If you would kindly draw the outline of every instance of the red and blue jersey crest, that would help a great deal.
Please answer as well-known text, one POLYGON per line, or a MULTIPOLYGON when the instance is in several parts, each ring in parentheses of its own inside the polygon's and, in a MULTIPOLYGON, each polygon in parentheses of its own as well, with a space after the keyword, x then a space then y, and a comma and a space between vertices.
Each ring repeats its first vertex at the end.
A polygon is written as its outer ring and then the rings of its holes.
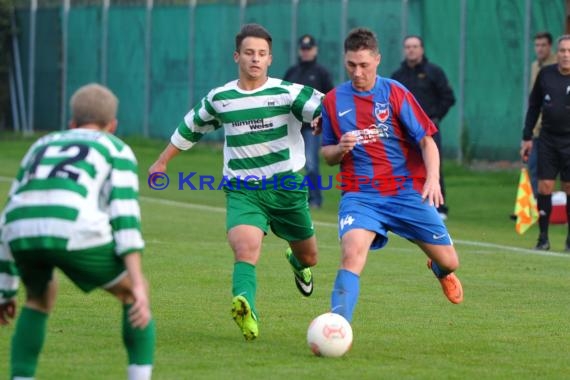
POLYGON ((388 119, 390 115, 389 108, 389 104, 387 103, 380 103, 376 102, 375 105, 374 113, 376 117, 380 123, 385 123, 388 119))

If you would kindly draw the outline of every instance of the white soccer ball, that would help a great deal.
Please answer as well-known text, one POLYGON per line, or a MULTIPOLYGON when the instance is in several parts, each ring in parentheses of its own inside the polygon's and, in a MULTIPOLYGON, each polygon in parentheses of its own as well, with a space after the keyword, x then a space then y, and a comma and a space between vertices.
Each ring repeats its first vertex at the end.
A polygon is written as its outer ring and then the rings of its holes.
POLYGON ((318 356, 333 357, 339 357, 345 354, 350 348, 352 344, 353 336, 351 325, 344 317, 339 314, 331 313, 325 313, 315 318, 311 323, 307 332, 307 342, 313 353, 318 356))

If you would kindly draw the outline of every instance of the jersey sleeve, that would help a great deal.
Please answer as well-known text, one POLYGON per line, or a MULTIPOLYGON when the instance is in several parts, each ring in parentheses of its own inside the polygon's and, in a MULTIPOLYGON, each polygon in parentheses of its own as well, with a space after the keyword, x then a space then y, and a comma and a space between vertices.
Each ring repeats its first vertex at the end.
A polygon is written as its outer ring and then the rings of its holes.
POLYGON ((335 132, 333 128, 333 121, 330 117, 334 118, 335 116, 334 110, 328 98, 331 95, 327 95, 323 103, 322 114, 322 146, 335 145, 339 143, 339 139, 335 132))
POLYGON ((324 96, 322 93, 308 86, 292 83, 288 88, 292 99, 291 110, 296 119, 300 121, 300 122, 309 123, 315 118, 321 114, 321 102, 324 96))
POLYGON ((212 105, 212 100, 215 90, 213 90, 205 97, 191 110, 185 115, 184 119, 178 126, 171 137, 171 143, 180 150, 188 150, 206 134, 220 128, 222 124, 217 112, 212 105))
POLYGON ((390 102, 399 120, 413 140, 417 143, 426 135, 430 136, 437 133, 437 129, 433 123, 419 104, 414 96, 408 90, 394 80, 391 85, 390 98, 390 102))
POLYGON ((141 232, 140 211, 140 207, 138 201, 138 196, 139 186, 137 173, 138 171, 136 159, 130 147, 126 145, 118 153, 114 154, 113 159, 109 182, 110 188, 108 200, 108 209, 110 222, 115 243, 115 250, 118 257, 134 252, 142 252, 144 245, 141 232))
POLYGON ((529 95, 527 113, 526 111, 522 140, 528 141, 532 139, 532 132, 541 112, 542 101, 543 95, 541 79, 544 71, 540 70, 538 74, 532 89, 529 95))
POLYGON ((15 297, 19 286, 19 278, 17 269, 14 260, 7 244, 6 245, 2 243, 1 238, 2 233, 0 229, 0 304, 6 303, 15 297))
MULTIPOLYGON (((5 213, 0 214, 0 304, 6 303, 16 296, 19 285, 19 275, 10 249, 7 243, 5 245, 2 239, 2 227, 5 222, 5 213)), ((6 204, 7 204, 20 185, 30 164, 29 163, 37 149, 43 144, 43 140, 40 139, 30 147, 22 160, 17 174, 11 186, 6 204)))
POLYGON ((14 194, 19 188, 26 177, 26 172, 31 168, 33 158, 38 151, 40 149, 44 146, 45 142, 45 137, 35 142, 29 149, 20 163, 20 165, 16 176, 12 182, 8 195, 8 199, 7 203, 14 194))

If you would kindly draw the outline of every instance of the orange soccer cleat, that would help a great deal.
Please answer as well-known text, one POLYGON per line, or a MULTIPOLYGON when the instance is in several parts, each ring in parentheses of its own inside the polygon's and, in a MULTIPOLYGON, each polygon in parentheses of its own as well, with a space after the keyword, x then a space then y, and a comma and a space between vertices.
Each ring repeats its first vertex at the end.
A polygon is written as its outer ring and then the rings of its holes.
MULTIPOLYGON (((449 274, 442 278, 435 277, 439 280, 441 285, 443 292, 450 302, 457 304, 461 303, 463 300, 463 292, 461 283, 457 276, 453 273, 449 273, 449 274)), ((428 259, 427 265, 430 270, 432 270, 432 260, 428 259)))

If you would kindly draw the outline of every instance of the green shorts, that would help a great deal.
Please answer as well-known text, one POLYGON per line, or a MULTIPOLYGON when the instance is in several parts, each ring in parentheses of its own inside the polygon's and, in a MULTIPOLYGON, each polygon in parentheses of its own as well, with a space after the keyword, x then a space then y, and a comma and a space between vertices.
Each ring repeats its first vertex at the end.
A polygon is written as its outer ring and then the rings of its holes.
POLYGON ((86 293, 98 287, 106 288, 122 277, 126 270, 123 260, 116 255, 112 245, 108 245, 92 249, 72 251, 50 250, 29 250, 12 252, 22 280, 28 290, 35 296, 40 296, 45 292, 47 285, 52 278, 55 266, 63 271, 68 278, 77 286, 86 293))
POLYGON ((300 174, 288 174, 287 188, 268 186, 258 189, 233 188, 225 188, 226 196, 227 217, 226 224, 227 231, 238 225, 250 225, 260 228, 266 235, 269 228, 279 237, 289 242, 308 239, 314 235, 314 228, 308 205, 308 191, 306 187, 299 186, 303 178, 300 174))

